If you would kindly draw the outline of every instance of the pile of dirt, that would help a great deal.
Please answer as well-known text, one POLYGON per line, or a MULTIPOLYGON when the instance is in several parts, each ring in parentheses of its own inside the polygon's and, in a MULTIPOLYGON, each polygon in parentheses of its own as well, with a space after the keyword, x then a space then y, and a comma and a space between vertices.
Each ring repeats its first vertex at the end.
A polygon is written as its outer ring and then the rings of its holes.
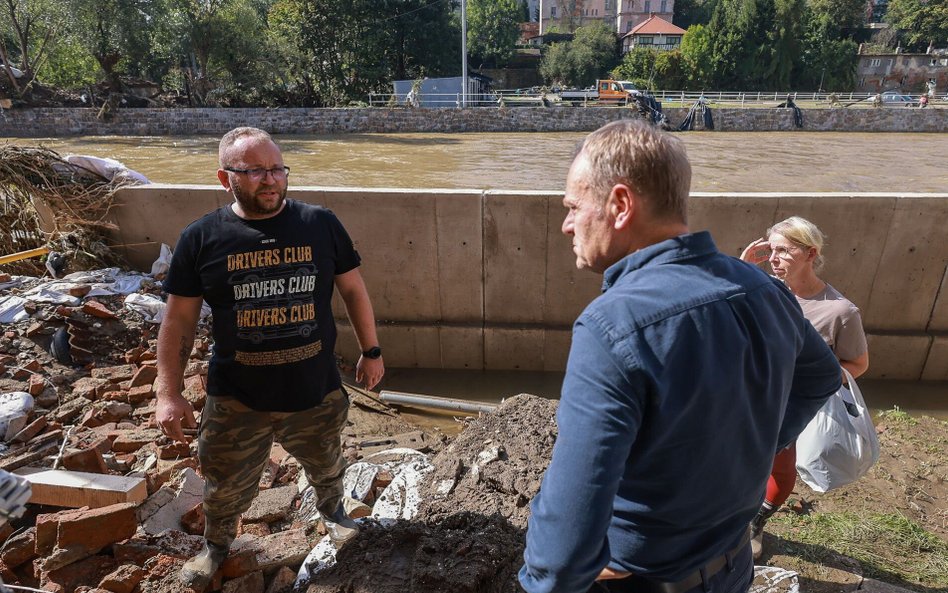
POLYGON ((519 528, 526 528, 529 515, 529 503, 539 490, 542 478, 551 458, 557 434, 555 415, 558 402, 522 393, 505 401, 496 411, 473 422, 433 460, 435 469, 423 490, 423 501, 419 513, 421 520, 434 521, 461 511, 484 515, 499 514, 519 528))
POLYGON ((400 593, 406 590, 418 593, 432 593, 445 591, 510 592, 520 591, 516 576, 521 565, 530 501, 539 490, 543 474, 550 461, 557 432, 555 421, 556 402, 525 393, 505 401, 498 409, 471 422, 454 441, 431 459, 434 467, 421 489, 422 500, 417 518, 412 522, 400 521, 386 527, 372 523, 338 554, 334 566, 320 573, 308 589, 309 593, 349 592, 400 593))

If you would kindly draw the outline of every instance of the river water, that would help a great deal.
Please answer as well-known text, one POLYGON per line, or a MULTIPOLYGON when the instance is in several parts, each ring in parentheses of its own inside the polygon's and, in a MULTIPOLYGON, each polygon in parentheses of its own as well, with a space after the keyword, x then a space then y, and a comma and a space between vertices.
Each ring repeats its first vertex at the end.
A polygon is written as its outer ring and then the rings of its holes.
MULTIPOLYGON (((279 136, 287 166, 291 167, 291 184, 298 186, 509 189, 562 191, 571 157, 584 133, 499 133, 421 134, 358 134, 331 136, 279 136)), ((690 132, 678 134, 686 144, 694 168, 693 191, 786 192, 948 192, 948 171, 943 162, 948 150, 948 134, 769 132, 690 132)), ((115 158, 159 183, 216 185, 217 137, 83 137, 0 140, 22 145, 42 145, 60 152, 115 158)), ((418 369, 390 369, 380 388, 492 402, 523 392, 554 398, 559 396, 562 373, 445 371, 418 369)), ((868 404, 879 411, 899 406, 906 411, 948 419, 948 383, 860 380, 868 404)), ((456 433, 457 425, 450 414, 433 414, 417 410, 420 422, 456 433)))
MULTIPOLYGON (((443 134, 420 133, 416 134, 357 134, 330 136, 279 136, 287 166, 291 166, 291 184, 298 186, 509 189, 518 190, 562 190, 572 154, 585 133, 489 133, 443 134)), ((778 192, 948 192, 948 170, 943 163, 948 152, 948 134, 892 133, 752 132, 681 132, 693 165, 693 191, 778 192)), ((79 137, 59 139, 6 139, 18 145, 42 145, 60 152, 115 158, 158 183, 216 184, 217 137, 79 137)))

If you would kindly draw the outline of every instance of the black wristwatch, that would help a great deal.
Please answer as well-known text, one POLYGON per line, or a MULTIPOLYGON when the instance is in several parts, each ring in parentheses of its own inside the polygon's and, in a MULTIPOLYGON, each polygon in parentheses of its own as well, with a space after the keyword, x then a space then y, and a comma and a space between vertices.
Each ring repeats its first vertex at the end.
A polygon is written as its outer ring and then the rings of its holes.
POLYGON ((380 358, 382 354, 382 350, 378 345, 367 350, 362 352, 362 356, 369 359, 376 359, 380 358))

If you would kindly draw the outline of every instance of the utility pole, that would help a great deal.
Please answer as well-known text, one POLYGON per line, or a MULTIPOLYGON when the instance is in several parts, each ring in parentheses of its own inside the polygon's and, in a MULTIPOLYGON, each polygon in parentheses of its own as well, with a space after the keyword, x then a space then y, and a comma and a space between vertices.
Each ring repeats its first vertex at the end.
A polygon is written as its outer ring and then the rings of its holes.
POLYGON ((543 0, 539 0, 539 19, 538 17, 539 25, 539 29, 538 33, 542 38, 543 32, 543 0))
POLYGON ((467 46, 466 48, 467 33, 466 12, 466 0, 461 0, 461 13, 462 35, 462 96, 461 107, 467 107, 468 83, 467 46))

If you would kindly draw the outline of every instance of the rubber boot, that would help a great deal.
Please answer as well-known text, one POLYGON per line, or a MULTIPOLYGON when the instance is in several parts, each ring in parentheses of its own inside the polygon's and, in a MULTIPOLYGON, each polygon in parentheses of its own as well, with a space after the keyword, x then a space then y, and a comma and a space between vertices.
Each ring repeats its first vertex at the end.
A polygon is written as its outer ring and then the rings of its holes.
POLYGON ((764 527, 768 519, 777 511, 777 507, 775 507, 766 501, 764 501, 760 509, 750 525, 752 554, 755 561, 761 557, 763 552, 762 538, 764 527))
POLYGON ((207 588, 221 564, 227 556, 228 547, 206 541, 202 551, 185 562, 179 574, 179 581, 183 585, 196 593, 202 593, 207 588))
POLYGON ((330 538, 334 545, 338 549, 357 535, 359 531, 358 525, 346 513, 341 500, 335 510, 329 515, 321 513, 325 527, 330 538))

